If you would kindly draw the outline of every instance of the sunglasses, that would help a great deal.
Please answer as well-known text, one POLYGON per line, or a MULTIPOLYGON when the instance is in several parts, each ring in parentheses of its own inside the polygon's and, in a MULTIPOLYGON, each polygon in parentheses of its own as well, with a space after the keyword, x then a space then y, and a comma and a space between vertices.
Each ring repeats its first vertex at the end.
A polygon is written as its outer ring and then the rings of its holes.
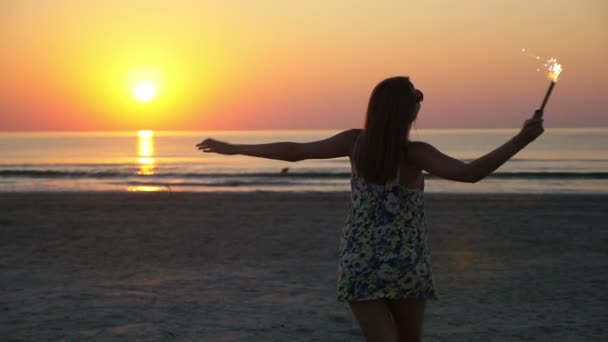
POLYGON ((417 89, 416 90, 416 101, 419 103, 423 101, 424 97, 424 96, 423 92, 417 89))

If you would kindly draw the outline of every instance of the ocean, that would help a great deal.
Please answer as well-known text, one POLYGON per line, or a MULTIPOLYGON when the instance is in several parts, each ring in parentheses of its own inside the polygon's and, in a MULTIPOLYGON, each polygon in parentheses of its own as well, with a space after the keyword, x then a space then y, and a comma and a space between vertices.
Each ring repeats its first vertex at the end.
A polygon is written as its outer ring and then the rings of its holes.
MULTIPOLYGON (((340 131, 336 130, 279 130, 273 131, 192 131, 74 132, 0 132, 0 192, 99 191, 155 191, 234 192, 267 191, 312 192, 349 191, 350 168, 348 158, 303 161, 294 163, 242 156, 226 156, 199 152, 194 146, 207 136, 235 143, 262 143, 278 141, 304 142, 325 138, 340 131)), ((484 180, 474 184, 446 181, 425 172, 425 193, 608 193, 608 128, 547 128, 542 136, 484 180)), ((452 157, 469 162, 493 150, 518 132, 514 129, 413 129, 410 139, 426 141, 452 157)))

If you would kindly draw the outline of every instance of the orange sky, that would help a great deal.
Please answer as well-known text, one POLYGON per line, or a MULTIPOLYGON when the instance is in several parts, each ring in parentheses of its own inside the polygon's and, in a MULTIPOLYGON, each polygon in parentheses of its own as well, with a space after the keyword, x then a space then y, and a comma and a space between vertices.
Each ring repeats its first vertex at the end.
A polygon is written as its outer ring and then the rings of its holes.
POLYGON ((520 51, 523 46, 545 57, 557 57, 565 69, 546 110, 546 127, 608 127, 608 42, 608 2, 598 1, 390 1, 218 1, 211 4, 201 1, 106 0, 97 2, 74 0, 1 0, 0 5, 0 74, 0 130, 121 130, 288 129, 345 128, 361 126, 368 97, 374 85, 387 76, 407 74, 426 95, 417 128, 516 128, 540 103, 550 82, 537 69, 535 62, 520 51), (131 94, 134 82, 141 78, 153 78, 159 94, 149 103, 137 102, 131 94))

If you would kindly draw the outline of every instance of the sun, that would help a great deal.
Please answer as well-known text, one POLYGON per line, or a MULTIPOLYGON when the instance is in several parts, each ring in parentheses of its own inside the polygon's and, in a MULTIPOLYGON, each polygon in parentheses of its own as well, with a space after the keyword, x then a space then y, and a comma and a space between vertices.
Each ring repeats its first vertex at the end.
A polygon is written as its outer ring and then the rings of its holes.
POLYGON ((139 81, 133 89, 133 94, 138 101, 144 102, 148 102, 152 100, 156 95, 156 86, 152 82, 148 81, 139 81))

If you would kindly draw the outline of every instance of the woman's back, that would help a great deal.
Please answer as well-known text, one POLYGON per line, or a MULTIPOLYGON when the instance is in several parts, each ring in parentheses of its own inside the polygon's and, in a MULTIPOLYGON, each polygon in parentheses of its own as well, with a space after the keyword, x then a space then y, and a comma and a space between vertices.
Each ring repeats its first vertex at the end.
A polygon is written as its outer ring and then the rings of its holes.
MULTIPOLYGON (((400 161, 398 166, 396 178, 398 179, 398 184, 406 189, 418 191, 424 191, 424 180, 421 168, 416 165, 411 159, 407 159, 407 154, 405 159, 400 161)), ((363 131, 362 129, 355 140, 353 147, 349 156, 351 163, 351 173, 354 177, 358 177, 357 166, 357 159, 358 147, 362 145, 361 138, 363 131)), ((375 185, 375 183, 366 181, 366 183, 375 185)), ((408 146, 413 144, 408 141, 408 146)))

